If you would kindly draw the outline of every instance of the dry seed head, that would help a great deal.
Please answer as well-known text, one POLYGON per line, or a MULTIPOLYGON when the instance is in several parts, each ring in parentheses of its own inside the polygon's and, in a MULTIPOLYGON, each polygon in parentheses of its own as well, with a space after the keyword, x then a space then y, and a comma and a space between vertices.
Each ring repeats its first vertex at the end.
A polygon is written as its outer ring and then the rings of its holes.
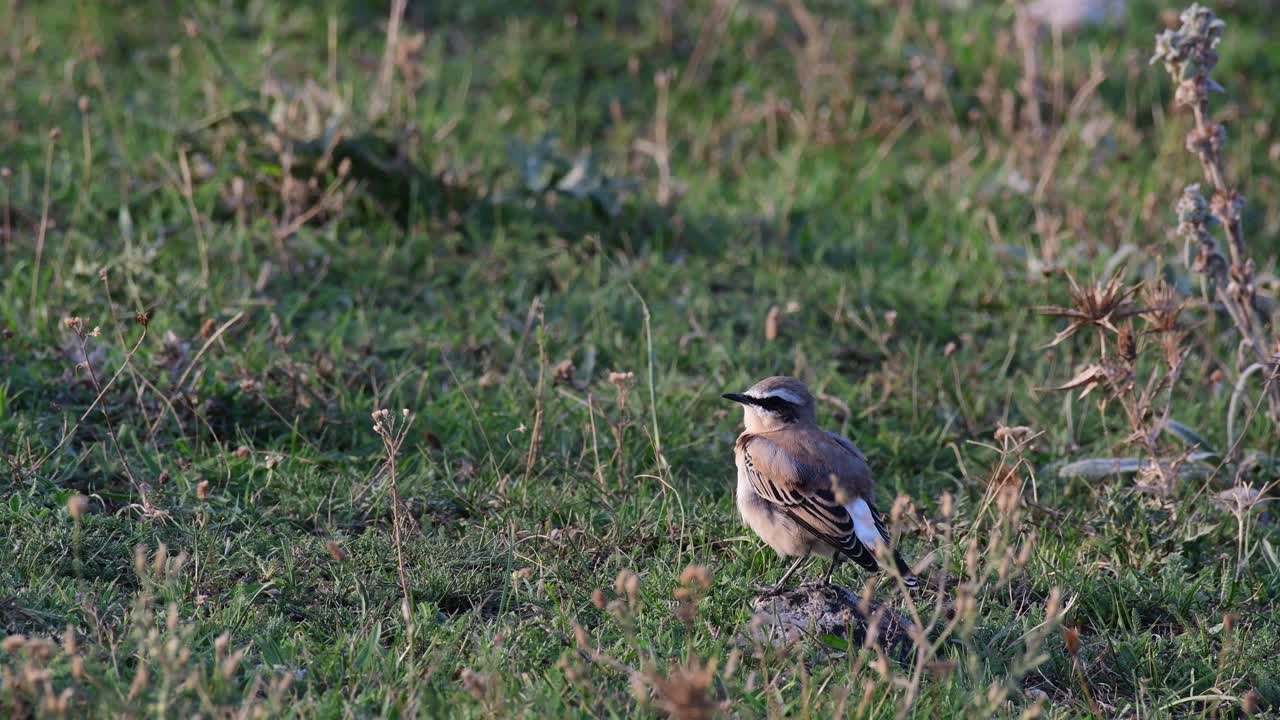
POLYGON ((954 611, 956 616, 966 623, 971 622, 976 618, 977 603, 975 597, 970 593, 966 592, 957 596, 954 605, 954 611))
POLYGON ((967 576, 971 579, 976 579, 978 571, 979 547, 978 538, 974 537, 970 539, 966 553, 966 570, 967 576))
POLYGON ((910 497, 902 493, 896 497, 892 506, 890 514, 891 523, 896 526, 901 524, 909 513, 912 505, 910 497))
POLYGON ((1241 701, 1241 708, 1245 715, 1251 717, 1255 715, 1260 711, 1261 701, 1262 699, 1260 693, 1255 689, 1251 689, 1242 696, 1241 701))
POLYGON ((712 579, 711 574, 708 568, 702 565, 688 565, 681 574, 679 581, 683 585, 695 591, 704 591, 710 588, 712 584, 712 579))
POLYGON ((77 494, 70 497, 67 502, 67 508, 69 513, 74 520, 79 521, 88 510, 89 502, 85 495, 77 494))
POLYGON ((633 604, 638 600, 639 576, 629 569, 624 569, 619 572, 615 582, 615 591, 620 595, 625 595, 633 604))
POLYGON ((1010 447, 1027 442, 1035 434, 1031 427, 1023 426, 1006 426, 1001 423, 998 425, 993 437, 1004 446, 1010 447))
POLYGON ((954 515, 954 496, 949 492, 944 492, 941 498, 940 509, 941 514, 944 518, 949 519, 954 515))
POLYGON ((1057 618, 1062 610, 1061 598, 1061 590, 1056 586, 1051 589, 1049 598, 1046 604, 1046 619, 1052 620, 1057 618))
POLYGON ((584 651, 591 652, 591 646, 589 641, 589 637, 585 629, 579 623, 573 622, 573 629, 575 641, 578 647, 584 651))
POLYGON ((775 304, 768 311, 765 321, 765 340, 771 342, 778 337, 779 325, 781 314, 781 308, 775 304))
POLYGON ((593 606, 600 610, 604 610, 607 602, 603 591, 598 588, 593 590, 590 597, 593 606))
POLYGON ((84 319, 78 316, 71 316, 63 319, 63 325, 77 335, 84 335, 86 323, 84 319))
POLYGON ((199 500, 206 500, 209 496, 209 482, 206 480, 200 480, 196 488, 196 495, 199 500))
POLYGON ((141 543, 135 546, 134 551, 133 566, 136 574, 140 579, 146 575, 146 560, 147 546, 141 543))
POLYGON ((1021 493, 1016 483, 1010 482, 1002 486, 997 496, 997 508, 1002 515, 1007 516, 1017 512, 1019 508, 1021 497, 1021 493))
POLYGON ((464 668, 461 672, 460 676, 464 690, 476 700, 481 701, 485 698, 488 688, 488 683, 486 678, 470 668, 464 668))
POLYGON ((692 659, 686 664, 678 666, 665 677, 654 675, 653 680, 660 697, 660 704, 674 720, 706 720, 716 714, 717 706, 710 697, 709 691, 714 681, 716 661, 712 659, 704 664, 692 659))
POLYGON ((90 109, 90 101, 87 95, 81 95, 78 100, 78 107, 79 111, 83 114, 88 113, 90 109))
POLYGON ((347 554, 345 551, 336 541, 331 540, 326 544, 326 548, 331 558, 336 562, 340 563, 346 560, 347 554))
POLYGON ((77 654, 78 646, 76 630, 73 625, 68 624, 64 633, 63 642, 63 649, 65 654, 69 656, 73 656, 77 654))
POLYGON ((18 634, 8 635, 0 644, 0 647, 5 653, 12 654, 16 653, 26 645, 27 639, 24 635, 18 634))
POLYGON ((55 127, 48 132, 48 137, 51 142, 57 142, 60 138, 62 133, 61 128, 55 127))
POLYGON ((161 576, 165 569, 168 556, 167 546, 160 542, 153 557, 152 568, 152 572, 157 576, 161 576))
POLYGON ((1064 630, 1064 641, 1067 652, 1073 658, 1078 657, 1080 637, 1080 632, 1078 628, 1074 627, 1069 627, 1064 630))

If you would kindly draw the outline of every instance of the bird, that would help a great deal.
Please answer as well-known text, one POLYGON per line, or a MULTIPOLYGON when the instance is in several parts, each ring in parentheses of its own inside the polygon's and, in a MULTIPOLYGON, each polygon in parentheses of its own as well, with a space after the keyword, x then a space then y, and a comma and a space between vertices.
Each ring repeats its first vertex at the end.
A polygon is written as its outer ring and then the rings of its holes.
MULTIPOLYGON (((744 429, 734 445, 737 474, 736 503, 744 522, 781 556, 797 558, 768 594, 780 594, 790 577, 813 555, 831 560, 822 584, 828 585, 840 560, 849 559, 871 572, 880 570, 876 557, 880 545, 890 546, 891 538, 874 503, 872 477, 865 455, 850 441, 817 425, 814 397, 802 381, 785 375, 763 378, 744 393, 726 393, 722 397, 744 406, 744 429)), ((920 583, 895 547, 890 549, 896 569, 908 588, 917 588, 920 583)))

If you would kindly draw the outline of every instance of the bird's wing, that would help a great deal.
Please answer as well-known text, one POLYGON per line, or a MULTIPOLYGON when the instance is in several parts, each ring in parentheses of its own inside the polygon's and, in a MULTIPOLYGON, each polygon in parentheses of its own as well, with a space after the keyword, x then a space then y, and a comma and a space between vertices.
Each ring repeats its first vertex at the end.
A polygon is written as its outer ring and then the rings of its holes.
POLYGON ((819 467, 811 462, 807 463, 784 450, 777 442, 760 435, 751 435, 740 439, 739 446, 748 479, 758 496, 773 505, 814 536, 842 553, 868 570, 875 571, 879 568, 872 551, 865 546, 856 534, 853 519, 836 497, 835 486, 840 483, 842 473, 850 473, 853 469, 840 462, 833 467, 819 467))
MULTIPOLYGON (((849 452, 853 458, 864 470, 869 481, 870 475, 865 456, 852 442, 842 436, 828 432, 827 435, 838 444, 849 452)), ((871 493, 867 492, 864 500, 867 504, 876 529, 886 543, 892 545, 892 540, 889 532, 884 523, 884 514, 878 511, 875 505, 869 498, 871 493)), ((918 581, 894 545, 893 550, 895 565, 908 587, 914 588, 918 585, 918 581)))

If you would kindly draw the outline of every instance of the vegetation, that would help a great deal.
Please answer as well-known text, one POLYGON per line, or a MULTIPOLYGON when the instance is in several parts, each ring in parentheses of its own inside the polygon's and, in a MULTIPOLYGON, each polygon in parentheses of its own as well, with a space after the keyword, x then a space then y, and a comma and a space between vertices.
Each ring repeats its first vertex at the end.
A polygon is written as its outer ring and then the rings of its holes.
POLYGON ((592 717, 1233 717, 1280 706, 1280 533, 1268 504, 1280 475, 1277 291, 1280 60, 1263 4, 1222 1, 1189 61, 1187 34, 1162 38, 1161 65, 1149 66, 1156 32, 1181 26, 1177 11, 1135 0, 1121 22, 1050 33, 1014 2, 732 2, 381 3, 233 0, 5 3, 0 77, 0 488, 0 711, 9 716, 592 717), (773 373, 801 376, 820 398, 820 422, 853 438, 867 454, 905 552, 931 587, 914 594, 845 565, 836 580, 912 616, 914 649, 904 656, 823 636, 775 647, 750 611, 755 585, 777 578, 784 566, 735 516, 732 453, 741 411, 719 397, 773 373))

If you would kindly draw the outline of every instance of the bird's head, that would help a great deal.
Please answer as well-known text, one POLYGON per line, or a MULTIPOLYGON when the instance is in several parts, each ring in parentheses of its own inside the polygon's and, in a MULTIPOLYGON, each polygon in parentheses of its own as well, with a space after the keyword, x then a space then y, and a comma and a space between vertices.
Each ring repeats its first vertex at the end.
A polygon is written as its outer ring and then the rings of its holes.
POLYGON ((780 429, 794 423, 816 423, 814 399, 804 383, 794 378, 783 376, 773 376, 761 380, 743 393, 728 393, 721 397, 743 404, 745 430, 754 433, 767 432, 780 429))

